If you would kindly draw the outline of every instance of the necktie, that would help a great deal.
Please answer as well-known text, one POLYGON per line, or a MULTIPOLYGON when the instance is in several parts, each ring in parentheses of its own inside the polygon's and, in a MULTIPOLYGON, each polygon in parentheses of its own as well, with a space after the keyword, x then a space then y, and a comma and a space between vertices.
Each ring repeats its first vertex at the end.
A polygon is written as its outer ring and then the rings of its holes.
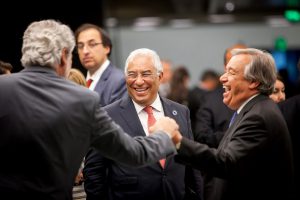
POLYGON ((230 127, 234 121, 237 114, 237 112, 234 112, 233 116, 232 116, 230 121, 229 126, 230 127))
POLYGON ((94 80, 90 79, 86 82, 88 88, 89 88, 91 84, 93 81, 94 80))
MULTIPOLYGON (((147 119, 148 128, 153 125, 156 121, 156 120, 153 114, 153 108, 151 106, 147 106, 143 109, 147 112, 148 116, 148 121, 147 119)), ((164 168, 166 160, 164 159, 162 159, 159 161, 162 168, 164 168)))

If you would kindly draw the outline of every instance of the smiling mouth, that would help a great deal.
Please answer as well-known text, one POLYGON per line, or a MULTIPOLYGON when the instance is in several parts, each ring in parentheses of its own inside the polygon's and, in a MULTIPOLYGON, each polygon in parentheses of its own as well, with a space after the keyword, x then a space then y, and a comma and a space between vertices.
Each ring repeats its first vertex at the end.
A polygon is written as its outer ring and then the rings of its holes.
POLYGON ((138 92, 144 92, 148 90, 148 88, 135 88, 135 91, 138 92))
POLYGON ((223 85, 224 92, 227 92, 231 90, 232 89, 228 86, 225 86, 223 85))
POLYGON ((224 92, 223 93, 223 97, 224 97, 228 96, 231 90, 231 87, 227 86, 225 86, 223 85, 224 92))

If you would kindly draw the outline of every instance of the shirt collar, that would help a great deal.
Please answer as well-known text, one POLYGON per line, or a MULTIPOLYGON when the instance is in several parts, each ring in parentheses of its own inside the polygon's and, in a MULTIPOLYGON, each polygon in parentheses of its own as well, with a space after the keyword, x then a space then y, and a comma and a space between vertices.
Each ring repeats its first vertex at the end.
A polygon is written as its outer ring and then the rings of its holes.
POLYGON ((110 63, 111 62, 107 59, 97 70, 92 76, 88 70, 86 80, 92 79, 93 81, 98 80, 99 80, 103 73, 106 69, 110 63))
POLYGON ((238 109, 237 112, 237 114, 239 114, 243 108, 244 108, 247 103, 255 97, 259 95, 259 94, 260 93, 256 94, 247 99, 238 109))
MULTIPOLYGON (((153 103, 149 106, 151 106, 156 110, 160 112, 164 111, 163 110, 162 104, 160 98, 158 94, 157 95, 157 96, 153 103)), ((147 106, 142 106, 138 104, 134 101, 132 100, 133 103, 138 114, 139 113, 147 106)))

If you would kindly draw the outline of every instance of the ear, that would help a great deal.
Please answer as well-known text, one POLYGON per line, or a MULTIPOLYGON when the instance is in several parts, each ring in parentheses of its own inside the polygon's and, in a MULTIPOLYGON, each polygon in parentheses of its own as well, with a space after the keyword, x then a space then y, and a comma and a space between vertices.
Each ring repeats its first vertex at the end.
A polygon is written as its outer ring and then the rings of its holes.
POLYGON ((56 70, 58 75, 61 76, 65 77, 66 75, 66 70, 68 62, 67 63, 68 55, 68 50, 65 48, 64 47, 61 54, 60 63, 60 65, 59 63, 56 70))
POLYGON ((159 75, 159 82, 160 80, 160 83, 163 78, 163 73, 162 71, 159 75))
POLYGON ((66 66, 67 64, 68 54, 68 50, 65 48, 63 48, 62 53, 61 60, 61 64, 62 66, 66 66))
POLYGON ((108 57, 108 53, 109 54, 111 50, 109 46, 104 46, 105 52, 105 53, 108 57))
POLYGON ((253 89, 257 89, 257 88, 260 84, 260 83, 256 81, 251 81, 253 82, 250 82, 249 88, 253 90, 253 89))

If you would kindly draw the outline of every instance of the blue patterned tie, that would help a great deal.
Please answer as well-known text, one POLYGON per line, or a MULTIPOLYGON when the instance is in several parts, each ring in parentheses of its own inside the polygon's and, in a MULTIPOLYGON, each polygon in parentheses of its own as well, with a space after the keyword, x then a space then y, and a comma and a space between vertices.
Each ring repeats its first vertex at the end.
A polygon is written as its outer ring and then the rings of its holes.
POLYGON ((235 112, 234 113, 230 121, 229 126, 230 127, 234 121, 236 116, 237 116, 237 111, 235 112))

